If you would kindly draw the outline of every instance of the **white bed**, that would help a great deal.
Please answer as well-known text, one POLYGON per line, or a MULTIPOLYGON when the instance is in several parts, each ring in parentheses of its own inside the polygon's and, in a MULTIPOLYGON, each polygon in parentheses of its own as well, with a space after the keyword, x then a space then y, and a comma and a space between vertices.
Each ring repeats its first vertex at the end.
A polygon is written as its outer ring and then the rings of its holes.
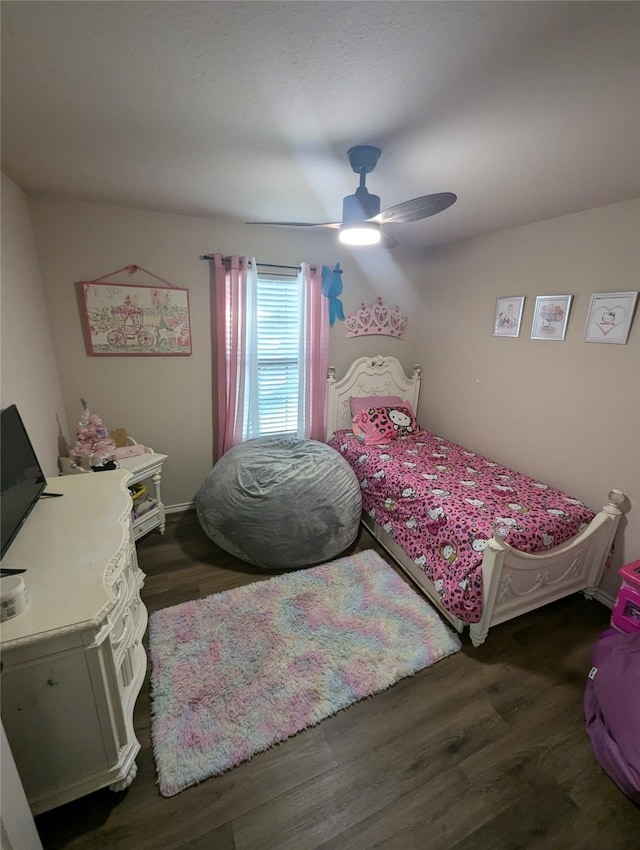
MULTIPOLYGON (((475 647, 483 643, 491 627, 580 590, 591 598, 599 585, 620 517, 624 493, 613 489, 609 494, 609 501, 583 531, 564 543, 537 554, 521 552, 509 545, 496 527, 484 550, 482 568, 483 604, 481 622, 469 624, 470 639, 475 647)), ((377 356, 356 359, 341 379, 337 380, 334 367, 328 370, 327 389, 327 440, 339 429, 351 430, 350 398, 354 396, 398 396, 410 402, 414 410, 418 409, 421 368, 415 365, 411 376, 406 375, 402 366, 395 357, 377 356)), ((363 511, 362 523, 452 625, 461 633, 466 624, 442 607, 435 586, 383 528, 363 511)))

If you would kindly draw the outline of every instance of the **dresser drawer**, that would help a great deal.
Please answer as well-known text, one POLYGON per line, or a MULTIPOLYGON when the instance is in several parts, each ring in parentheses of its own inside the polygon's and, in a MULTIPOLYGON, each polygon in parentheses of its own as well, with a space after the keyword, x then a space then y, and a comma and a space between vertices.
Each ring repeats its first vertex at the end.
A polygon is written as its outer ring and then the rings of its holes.
POLYGON ((160 511, 156 508, 134 523, 133 527, 134 539, 137 540, 142 536, 160 525, 160 511))

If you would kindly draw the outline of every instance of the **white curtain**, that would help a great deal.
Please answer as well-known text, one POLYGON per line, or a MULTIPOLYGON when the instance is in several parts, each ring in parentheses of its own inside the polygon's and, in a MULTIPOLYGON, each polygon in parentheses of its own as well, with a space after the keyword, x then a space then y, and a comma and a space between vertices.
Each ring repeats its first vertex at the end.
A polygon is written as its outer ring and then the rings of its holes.
POLYGON ((242 441, 259 437, 258 376, 257 326, 257 270, 254 258, 247 275, 246 292, 246 312, 244 358, 245 373, 244 400, 243 409, 241 413, 242 431, 242 441))

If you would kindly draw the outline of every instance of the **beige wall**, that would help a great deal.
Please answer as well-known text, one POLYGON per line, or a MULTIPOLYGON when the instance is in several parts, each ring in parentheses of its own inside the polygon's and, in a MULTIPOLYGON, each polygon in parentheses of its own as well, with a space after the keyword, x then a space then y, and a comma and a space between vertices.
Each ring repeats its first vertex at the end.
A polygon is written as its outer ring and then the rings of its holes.
MULTIPOLYGON (((627 345, 596 344, 582 342, 591 293, 640 289, 640 201, 632 201, 546 221, 428 251, 421 263, 408 272, 421 298, 420 322, 422 331, 414 355, 424 368, 419 418, 426 427, 522 471, 563 488, 598 511, 612 487, 623 489, 629 500, 612 567, 640 558, 640 316, 636 316, 627 345), (535 295, 573 294, 565 342, 530 340, 535 295), (518 339, 492 337, 496 297, 526 295, 521 333, 518 339)), ((614 596, 619 583, 613 568, 603 580, 603 589, 614 596)))
MULTIPOLYGON (((640 201, 619 204, 442 247, 416 259, 401 250, 346 253, 336 246, 335 235, 249 227, 201 219, 40 197, 29 200, 55 355, 51 351, 24 195, 9 181, 3 200, 3 297, 6 267, 13 268, 10 309, 3 303, 3 403, 11 403, 4 387, 20 392, 49 457, 55 435, 50 423, 58 381, 54 363, 58 361, 70 439, 80 412, 81 395, 110 427, 123 426, 139 440, 169 455, 163 486, 167 505, 189 504, 212 462, 211 386, 208 264, 198 258, 205 252, 248 253, 265 262, 341 262, 344 272, 343 302, 348 313, 380 296, 410 315, 406 340, 386 338, 346 340, 341 322, 332 329, 330 359, 340 374, 354 357, 378 352, 398 356, 406 369, 419 362, 424 368, 420 420, 427 427, 562 488, 599 510, 612 486, 626 491, 630 504, 617 543, 614 567, 640 556, 640 440, 640 320, 636 318, 627 346, 586 344, 582 340, 590 293, 638 289, 640 201), (86 356, 74 281, 89 279, 134 262, 190 290, 193 356, 99 358, 86 356), (574 298, 566 338, 563 343, 532 341, 529 337, 536 294, 572 294, 574 298), (522 332, 518 339, 494 338, 491 333, 497 296, 526 295, 522 332), (23 359, 13 356, 30 336, 32 314, 44 329, 23 359), (22 305, 25 277, 30 303, 22 305)), ((614 596, 618 582, 614 570, 603 581, 604 591, 614 596)))
MULTIPOLYGON (((361 302, 371 303, 379 294, 408 313, 415 312, 415 295, 409 283, 402 278, 394 258, 380 249, 352 254, 338 250, 334 231, 313 233, 223 223, 199 218, 147 212, 125 208, 45 198, 32 198, 30 204, 57 357, 60 366, 68 421, 73 431, 80 413, 81 396, 109 427, 125 427, 136 439, 168 455, 163 482, 163 498, 169 506, 190 504, 212 465, 211 362, 209 304, 209 264, 198 258, 208 252, 252 254, 261 262, 296 264, 303 260, 334 265, 338 260, 343 268, 344 290, 342 298, 346 312, 353 312, 361 302), (92 357, 86 356, 74 281, 89 280, 130 264, 140 265, 179 286, 189 288, 193 354, 188 357, 92 357)), ((336 323, 331 335, 331 361, 341 373, 353 358, 371 352, 371 339, 346 340, 343 323, 336 323)), ((397 355, 407 368, 413 363, 410 343, 387 337, 375 340, 374 352, 397 355)))
POLYGON ((58 476, 58 421, 65 432, 67 425, 52 336, 26 196, 8 177, 2 174, 1 191, 1 236, 2 246, 0 282, 1 345, 0 368, 0 406, 17 405, 46 477, 58 476))

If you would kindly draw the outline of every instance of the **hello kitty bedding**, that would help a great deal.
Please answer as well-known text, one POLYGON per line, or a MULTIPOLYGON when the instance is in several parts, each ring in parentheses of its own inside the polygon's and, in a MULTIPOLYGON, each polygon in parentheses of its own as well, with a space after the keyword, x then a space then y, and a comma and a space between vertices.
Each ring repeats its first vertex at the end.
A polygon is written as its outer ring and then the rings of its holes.
POLYGON ((483 587, 481 568, 484 549, 495 524, 508 531, 506 542, 523 552, 542 552, 574 536, 592 520, 595 514, 580 501, 551 486, 535 480, 426 431, 384 442, 366 444, 351 431, 338 430, 329 442, 352 466, 360 482, 364 511, 381 526, 434 584, 443 607, 465 623, 477 623, 481 620, 483 587))

